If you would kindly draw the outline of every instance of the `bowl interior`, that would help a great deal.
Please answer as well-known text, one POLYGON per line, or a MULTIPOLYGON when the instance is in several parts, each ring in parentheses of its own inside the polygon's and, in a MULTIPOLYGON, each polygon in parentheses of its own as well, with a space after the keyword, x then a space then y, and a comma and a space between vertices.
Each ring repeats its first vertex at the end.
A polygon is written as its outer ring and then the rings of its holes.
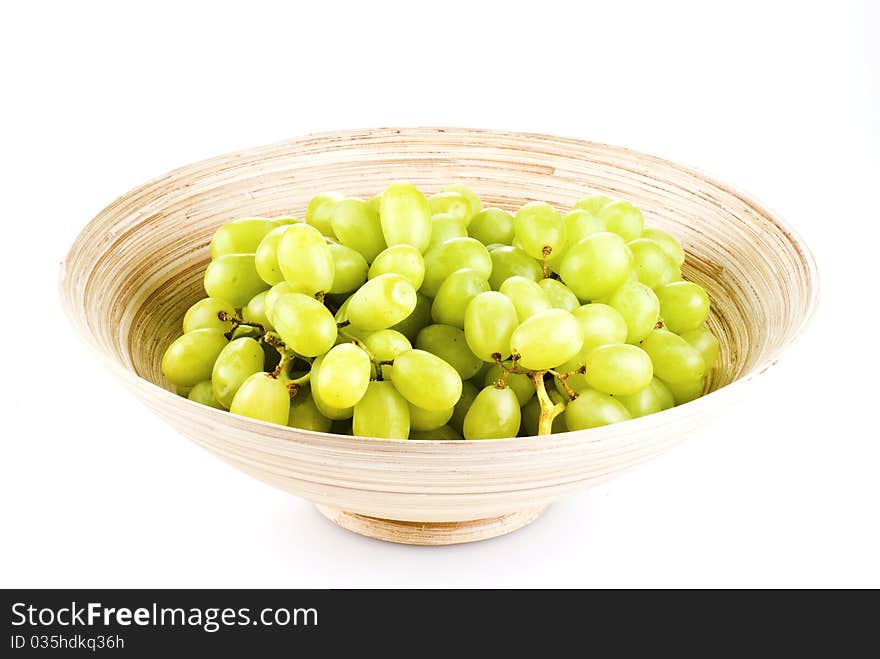
POLYGON ((159 367, 164 348, 180 333, 181 319, 188 306, 203 296, 202 276, 209 257, 208 243, 217 225, 240 216, 302 215, 312 195, 330 190, 367 198, 395 179, 409 180, 430 194, 449 182, 460 181, 472 186, 486 204, 511 210, 531 200, 543 200, 566 210, 586 194, 601 193, 630 200, 643 211, 647 223, 670 232, 682 242, 687 253, 684 275, 706 288, 712 300, 711 328, 721 342, 721 362, 712 372, 708 387, 714 390, 762 369, 798 334, 815 304, 816 287, 813 260, 789 229, 753 201, 697 173, 663 160, 616 147, 552 137, 459 129, 386 129, 318 135, 224 156, 185 167, 134 190, 111 204, 84 230, 69 253, 65 266, 63 290, 72 318, 106 357, 151 382, 167 388, 159 367))

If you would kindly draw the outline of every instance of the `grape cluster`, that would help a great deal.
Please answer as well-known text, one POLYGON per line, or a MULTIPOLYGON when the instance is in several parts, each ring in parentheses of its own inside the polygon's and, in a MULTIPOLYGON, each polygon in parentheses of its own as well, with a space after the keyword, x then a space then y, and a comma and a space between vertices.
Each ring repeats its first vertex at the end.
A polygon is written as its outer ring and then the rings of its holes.
POLYGON ((329 194, 313 198, 302 221, 294 218, 243 218, 222 225, 214 235, 204 285, 207 296, 186 311, 182 335, 169 346, 162 359, 162 373, 188 399, 253 418, 308 430, 384 438, 479 440, 592 428, 664 410, 700 397, 720 344, 705 325, 709 312, 709 297, 699 285, 681 279, 684 250, 672 235, 644 225, 642 213, 629 202, 596 195, 582 200, 564 215, 547 203, 531 202, 512 214, 498 208, 485 208, 471 189, 454 184, 427 198, 410 183, 395 183, 368 201, 329 194))

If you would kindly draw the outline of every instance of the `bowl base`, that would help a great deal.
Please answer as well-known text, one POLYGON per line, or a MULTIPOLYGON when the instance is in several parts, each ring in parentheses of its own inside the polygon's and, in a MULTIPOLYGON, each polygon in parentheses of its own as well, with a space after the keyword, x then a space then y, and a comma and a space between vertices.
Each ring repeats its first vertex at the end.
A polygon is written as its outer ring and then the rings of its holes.
POLYGON ((435 546, 473 542, 501 536, 526 526, 535 520, 546 510, 547 506, 526 509, 495 517, 473 520, 450 522, 420 522, 393 520, 367 516, 327 506, 317 505, 318 511, 327 518, 343 528, 368 537, 389 542, 414 545, 435 546))

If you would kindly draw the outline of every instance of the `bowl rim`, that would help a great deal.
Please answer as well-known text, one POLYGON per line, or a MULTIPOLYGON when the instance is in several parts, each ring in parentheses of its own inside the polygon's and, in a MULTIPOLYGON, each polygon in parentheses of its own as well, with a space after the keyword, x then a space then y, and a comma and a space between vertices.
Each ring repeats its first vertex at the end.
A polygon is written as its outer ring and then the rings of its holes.
POLYGON ((654 425, 660 418, 671 423, 679 417, 696 415, 697 410, 739 394, 742 387, 753 379, 766 373, 799 341, 816 316, 821 286, 815 256, 798 231, 779 215, 758 199, 698 168, 624 146, 544 133, 455 126, 409 126, 405 127, 380 127, 313 132, 256 146, 242 148, 188 163, 154 177, 118 196, 103 208, 79 231, 67 250, 59 269, 59 291, 65 315, 89 348, 110 371, 115 373, 132 388, 155 392, 171 405, 212 415, 219 421, 232 417, 273 431, 262 436, 283 441, 309 440, 318 441, 354 441, 363 446, 365 442, 394 445, 423 446, 448 445, 480 447, 506 445, 512 443, 525 447, 536 443, 553 444, 570 440, 597 442, 612 436, 622 423, 631 428, 637 425, 654 425), (93 334, 83 326, 65 286, 69 258, 91 224, 123 200, 173 177, 235 156, 254 154, 304 142, 381 135, 418 135, 426 132, 447 133, 473 137, 489 135, 531 140, 544 140, 612 151, 651 161, 704 181, 737 198, 780 228, 799 256, 806 273, 809 295, 806 312, 783 345, 770 356, 730 383, 687 403, 659 412, 606 426, 541 436, 513 437, 474 441, 429 439, 419 440, 380 438, 312 431, 263 421, 204 406, 168 390, 140 376, 109 355, 97 345, 93 334), (275 437, 280 430, 286 437, 275 437))

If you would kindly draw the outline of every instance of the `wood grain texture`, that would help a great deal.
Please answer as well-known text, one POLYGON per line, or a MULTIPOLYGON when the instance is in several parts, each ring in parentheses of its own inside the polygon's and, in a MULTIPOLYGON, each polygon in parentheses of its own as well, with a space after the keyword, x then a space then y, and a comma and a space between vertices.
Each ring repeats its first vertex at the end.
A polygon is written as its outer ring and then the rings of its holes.
POLYGON ((86 341, 126 386, 173 427, 222 459, 261 480, 325 507, 371 517, 424 522, 483 520, 544 507, 561 496, 601 482, 668 449, 733 402, 749 380, 767 369, 802 331, 814 312, 818 294, 817 269, 807 248, 791 228, 750 198, 689 168, 623 148, 543 135, 447 128, 394 129, 390 128, 314 135, 222 156, 183 167, 123 195, 92 220, 72 245, 62 270, 62 299, 71 321, 86 341), (167 391, 158 365, 165 347, 179 334, 183 312, 203 294, 201 283, 212 233, 220 223, 242 216, 302 215, 312 195, 332 190, 366 198, 396 179, 410 180, 428 194, 455 180, 469 184, 487 203, 511 210, 528 201, 545 200, 564 210, 589 193, 627 198, 643 210, 647 222, 679 237, 687 252, 684 275, 707 289, 712 301, 711 328, 721 341, 720 363, 707 384, 712 393, 684 406, 613 426, 546 437, 471 442, 382 440, 339 436, 280 427, 205 408, 167 391))

